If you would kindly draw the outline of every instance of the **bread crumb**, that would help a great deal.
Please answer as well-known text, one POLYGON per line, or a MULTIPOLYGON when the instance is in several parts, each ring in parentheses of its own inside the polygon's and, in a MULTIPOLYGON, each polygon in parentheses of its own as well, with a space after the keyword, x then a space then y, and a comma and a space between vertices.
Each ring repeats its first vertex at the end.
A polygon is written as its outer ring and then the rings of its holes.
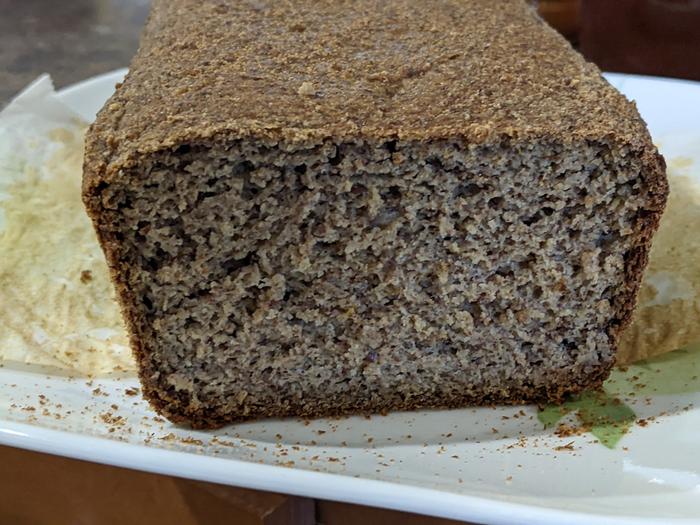
POLYGON ((204 445, 203 441, 189 437, 185 437, 180 439, 180 442, 184 444, 188 444, 192 445, 203 446, 204 445))
POLYGON ((126 421, 122 416, 116 416, 109 412, 106 412, 99 415, 100 419, 105 423, 112 426, 113 428, 110 429, 110 432, 114 432, 113 431, 114 426, 115 427, 120 427, 125 425, 126 421))
POLYGON ((316 90, 312 83, 307 81, 304 81, 298 89, 298 94, 302 96, 313 96, 316 94, 316 90))
POLYGON ((555 447, 554 450, 557 451, 573 451, 574 449, 574 443, 573 441, 564 445, 555 447))
POLYGON ((562 438, 567 437, 576 436, 580 436, 585 434, 591 430, 587 425, 573 426, 562 423, 557 428, 554 432, 555 435, 562 438))

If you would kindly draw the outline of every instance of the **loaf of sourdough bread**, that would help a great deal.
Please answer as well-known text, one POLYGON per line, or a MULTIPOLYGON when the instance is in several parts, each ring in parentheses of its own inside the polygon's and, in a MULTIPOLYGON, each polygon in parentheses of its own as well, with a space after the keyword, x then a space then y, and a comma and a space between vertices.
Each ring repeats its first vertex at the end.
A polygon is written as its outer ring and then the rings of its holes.
POLYGON ((204 428, 264 416, 317 416, 477 404, 559 401, 568 394, 599 386, 613 365, 619 335, 630 319, 651 240, 667 198, 665 168, 636 109, 521 0, 156 0, 130 72, 100 113, 87 135, 83 196, 108 262, 139 365, 144 394, 158 411, 173 420, 204 428))

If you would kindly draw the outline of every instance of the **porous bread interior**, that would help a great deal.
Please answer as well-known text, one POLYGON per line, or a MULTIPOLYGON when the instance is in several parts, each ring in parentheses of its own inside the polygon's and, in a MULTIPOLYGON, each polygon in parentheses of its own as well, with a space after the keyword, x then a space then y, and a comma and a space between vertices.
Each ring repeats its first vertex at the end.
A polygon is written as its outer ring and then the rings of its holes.
POLYGON ((204 144, 157 154, 100 191, 104 212, 101 228, 117 242, 118 277, 132 299, 122 302, 140 352, 143 382, 171 418, 225 421, 262 416, 313 415, 393 408, 450 405, 463 402, 524 401, 580 390, 607 370, 614 358, 614 329, 622 307, 626 253, 638 242, 637 214, 648 197, 639 176, 642 161, 620 148, 599 141, 564 145, 548 141, 468 145, 458 141, 408 142, 323 142, 302 147, 238 140, 223 144, 204 144))

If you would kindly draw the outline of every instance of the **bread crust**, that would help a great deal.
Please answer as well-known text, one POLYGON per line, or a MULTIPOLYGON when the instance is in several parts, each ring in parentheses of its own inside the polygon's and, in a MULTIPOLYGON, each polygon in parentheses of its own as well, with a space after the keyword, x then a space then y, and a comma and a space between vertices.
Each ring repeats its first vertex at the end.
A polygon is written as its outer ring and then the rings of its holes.
POLYGON ((341 4, 334 0, 279 2, 156 0, 128 76, 102 109, 87 135, 82 196, 108 262, 139 368, 144 394, 156 409, 174 422, 187 422, 197 428, 210 428, 243 418, 290 415, 312 417, 361 412, 379 412, 473 405, 561 402, 566 395, 600 387, 614 363, 610 360, 578 377, 564 372, 545 388, 527 388, 486 398, 469 394, 406 399, 356 399, 338 409, 331 403, 314 406, 285 404, 238 417, 206 408, 191 411, 182 400, 161 388, 137 334, 140 320, 128 279, 130 269, 119 260, 119 240, 106 222, 101 190, 135 169, 148 155, 192 145, 222 144, 244 138, 271 144, 302 144, 324 140, 397 140, 428 141, 453 138, 472 145, 497 144, 506 141, 547 141, 565 144, 602 140, 641 158, 649 198, 636 226, 636 241, 625 262, 625 288, 614 305, 608 332, 615 342, 630 321, 648 254, 668 193, 664 161, 655 148, 635 106, 616 91, 566 41, 545 25, 525 2, 481 0, 358 0, 341 4), (373 52, 371 69, 362 60, 362 45, 373 52))

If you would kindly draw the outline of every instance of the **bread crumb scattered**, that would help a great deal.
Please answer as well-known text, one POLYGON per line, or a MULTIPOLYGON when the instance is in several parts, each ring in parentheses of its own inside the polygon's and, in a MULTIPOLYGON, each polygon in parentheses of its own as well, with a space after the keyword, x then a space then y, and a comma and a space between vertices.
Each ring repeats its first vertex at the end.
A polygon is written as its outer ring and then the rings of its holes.
POLYGON ((92 394, 95 396, 101 396, 108 397, 108 394, 100 389, 99 386, 92 391, 92 394))
MULTIPOLYGON (((122 416, 117 416, 109 412, 106 412, 99 415, 100 419, 105 423, 114 427, 120 427, 125 425, 126 421, 122 416)), ((109 431, 113 431, 112 429, 109 431)))
POLYGON ((558 446, 553 449, 556 451, 574 451, 574 443, 573 441, 564 445, 558 446))
POLYGON ((180 442, 184 444, 194 445, 198 446, 202 446, 204 445, 203 441, 189 437, 183 437, 185 438, 180 438, 180 442))
POLYGON ((305 81, 300 86, 297 91, 299 95, 304 96, 313 96, 316 94, 316 90, 314 86, 311 82, 305 81))

